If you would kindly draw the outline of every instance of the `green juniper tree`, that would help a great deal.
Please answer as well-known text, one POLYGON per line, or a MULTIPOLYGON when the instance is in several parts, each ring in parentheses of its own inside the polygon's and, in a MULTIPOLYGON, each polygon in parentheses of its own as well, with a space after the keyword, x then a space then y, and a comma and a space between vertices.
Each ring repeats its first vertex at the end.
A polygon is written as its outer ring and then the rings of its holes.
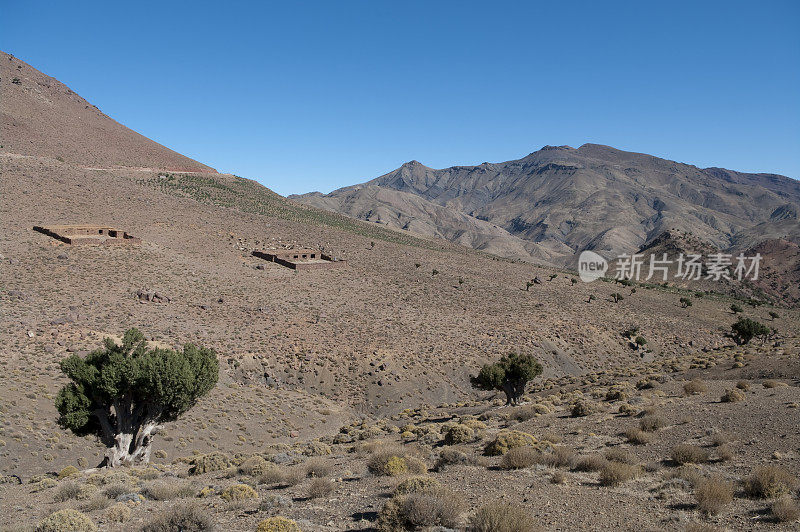
POLYGON ((754 337, 760 337, 763 343, 773 332, 770 328, 754 320, 747 318, 739 318, 739 320, 731 326, 734 339, 736 343, 741 345, 749 343, 754 337))
POLYGON ((493 364, 484 364, 477 376, 472 376, 470 380, 473 387, 483 390, 501 390, 505 393, 507 400, 506 404, 511 405, 517 404, 525 391, 526 384, 542 373, 542 367, 532 355, 518 355, 513 352, 503 357, 497 362, 493 364))
POLYGON ((101 466, 112 467, 144 464, 149 461, 153 436, 162 423, 176 420, 217 384, 219 368, 216 354, 213 350, 189 344, 180 352, 168 349, 148 348, 143 334, 135 328, 125 332, 121 345, 110 338, 105 339, 103 348, 92 352, 84 358, 73 355, 59 362, 63 372, 71 381, 60 390, 54 402, 59 413, 59 424, 77 435, 95 435, 108 447, 101 466))

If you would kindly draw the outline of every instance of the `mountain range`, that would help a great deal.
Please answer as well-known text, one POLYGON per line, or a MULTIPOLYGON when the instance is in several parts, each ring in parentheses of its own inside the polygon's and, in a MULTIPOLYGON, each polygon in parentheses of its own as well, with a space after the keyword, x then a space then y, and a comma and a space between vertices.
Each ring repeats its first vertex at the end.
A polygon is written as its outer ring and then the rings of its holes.
POLYGON ((505 257, 564 266, 571 264, 582 250, 594 250, 607 258, 644 249, 667 230, 690 233, 722 250, 745 251, 767 240, 784 240, 800 244, 800 182, 784 176, 764 173, 752 174, 717 168, 704 168, 596 144, 585 144, 577 148, 566 146, 546 146, 518 160, 434 169, 412 160, 391 172, 362 184, 345 187, 326 194, 316 192, 289 197, 293 200, 395 228, 445 239, 505 257))

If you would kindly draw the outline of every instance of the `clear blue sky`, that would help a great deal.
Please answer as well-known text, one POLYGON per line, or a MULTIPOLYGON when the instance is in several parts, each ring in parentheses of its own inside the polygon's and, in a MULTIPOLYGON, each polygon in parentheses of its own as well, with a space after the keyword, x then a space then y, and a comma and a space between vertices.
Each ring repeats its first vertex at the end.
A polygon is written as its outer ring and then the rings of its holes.
POLYGON ((547 144, 601 143, 703 166, 721 166, 737 170, 776 172, 800 179, 800 1, 783 1, 473 2, 465 1, 183 2, 52 2, 0 0, 0 48, 57 78, 118 121, 167 146, 224 171, 253 178, 283 194, 332 189, 376 177, 413 158, 435 168, 519 158, 547 144))

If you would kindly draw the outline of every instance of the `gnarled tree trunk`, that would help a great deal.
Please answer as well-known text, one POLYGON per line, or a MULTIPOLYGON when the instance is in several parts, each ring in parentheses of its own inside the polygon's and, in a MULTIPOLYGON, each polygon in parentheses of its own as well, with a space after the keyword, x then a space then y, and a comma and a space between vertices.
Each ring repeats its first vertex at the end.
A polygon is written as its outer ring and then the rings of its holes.
POLYGON ((106 444, 107 448, 104 460, 98 467, 138 466, 149 462, 154 434, 158 428, 157 420, 161 413, 160 408, 145 404, 134 405, 131 400, 123 399, 114 403, 111 409, 98 409, 96 413, 103 431, 102 441, 106 444))

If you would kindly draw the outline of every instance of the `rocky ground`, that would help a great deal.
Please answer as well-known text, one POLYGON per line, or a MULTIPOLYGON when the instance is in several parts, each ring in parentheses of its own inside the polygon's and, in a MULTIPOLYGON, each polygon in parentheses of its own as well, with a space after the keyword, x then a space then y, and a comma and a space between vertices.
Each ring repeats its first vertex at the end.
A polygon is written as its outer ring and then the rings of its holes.
MULTIPOLYGON (((250 530, 274 513, 296 519, 304 530, 370 529, 397 483, 406 478, 374 474, 367 467, 378 440, 412 449, 432 477, 464 503, 451 525, 464 528, 478 507, 501 499, 520 505, 542 529, 634 528, 679 530, 696 521, 734 529, 798 526, 773 521, 770 501, 749 497, 737 483, 761 465, 776 465, 798 475, 798 313, 795 309, 750 306, 719 294, 699 294, 673 287, 572 282, 572 273, 497 258, 446 243, 424 239, 294 205, 243 179, 213 174, 167 174, 148 170, 90 169, 43 157, 3 156, 0 207, 5 214, 0 235, 3 344, 0 348, 0 473, 5 476, 0 495, 10 529, 32 528, 46 515, 67 506, 84 512, 103 529, 135 529, 180 503, 192 502, 223 529, 250 530), (65 356, 98 348, 104 336, 117 337, 134 325, 158 345, 175 346, 194 341, 217 349, 223 364, 219 385, 180 421, 166 425, 156 439, 154 467, 106 480, 86 472, 59 480, 50 476, 70 465, 82 470, 97 464, 103 451, 92 439, 78 438, 57 427, 53 398, 65 381, 56 364, 65 356), (616 486, 601 486, 598 472, 576 471, 574 457, 553 469, 543 457, 523 469, 503 470, 500 457, 483 456, 483 448, 502 429, 520 430, 581 455, 624 449, 633 453, 635 478, 616 486), (510 410, 470 387, 468 377, 485 362, 511 351, 535 354, 546 370, 531 389, 528 405, 510 410), (704 447, 710 461, 690 468, 734 481, 736 496, 719 515, 707 517, 694 506, 697 477, 669 462, 673 446, 687 442, 704 447), (143 239, 141 245, 113 247, 70 247, 31 230, 35 224, 108 223, 143 239), (298 273, 251 257, 250 250, 279 245, 318 246, 349 261, 346 269, 298 273), (770 343, 737 349, 726 335, 735 319, 730 304, 742 304, 745 315, 778 329, 770 343), (631 445, 621 433, 640 424, 639 413, 653 407, 665 421, 646 445, 631 445), (480 440, 442 447, 444 434, 465 415, 481 419, 480 440), (239 467, 254 453, 274 462, 287 482, 262 482, 239 467), (188 460, 218 451, 230 457, 223 469, 190 476, 188 460), (252 484, 258 497, 232 502, 220 497, 226 486, 252 484), (743 402, 719 403, 719 397, 741 379, 750 383, 743 402), (305 474, 317 461, 334 491, 308 499, 312 483, 317 494, 329 489, 305 474), (721 462, 711 439, 723 431, 730 434, 730 457, 721 462), (454 446, 466 456, 457 463, 433 470, 443 451, 454 446), (706 392, 684 397, 683 384, 696 376, 706 382, 706 392), (122 523, 110 521, 120 495, 132 514, 122 523), (648 343, 637 349, 622 332, 636 327, 648 343), (609 387, 623 385, 627 400, 605 400, 609 387), (588 405, 587 416, 570 417, 580 393, 588 405), (680 297, 691 297, 693 306, 682 309, 680 297), (764 387, 771 378, 783 385, 764 387)), ((539 443, 536 452, 551 453, 550 444, 539 443)))

